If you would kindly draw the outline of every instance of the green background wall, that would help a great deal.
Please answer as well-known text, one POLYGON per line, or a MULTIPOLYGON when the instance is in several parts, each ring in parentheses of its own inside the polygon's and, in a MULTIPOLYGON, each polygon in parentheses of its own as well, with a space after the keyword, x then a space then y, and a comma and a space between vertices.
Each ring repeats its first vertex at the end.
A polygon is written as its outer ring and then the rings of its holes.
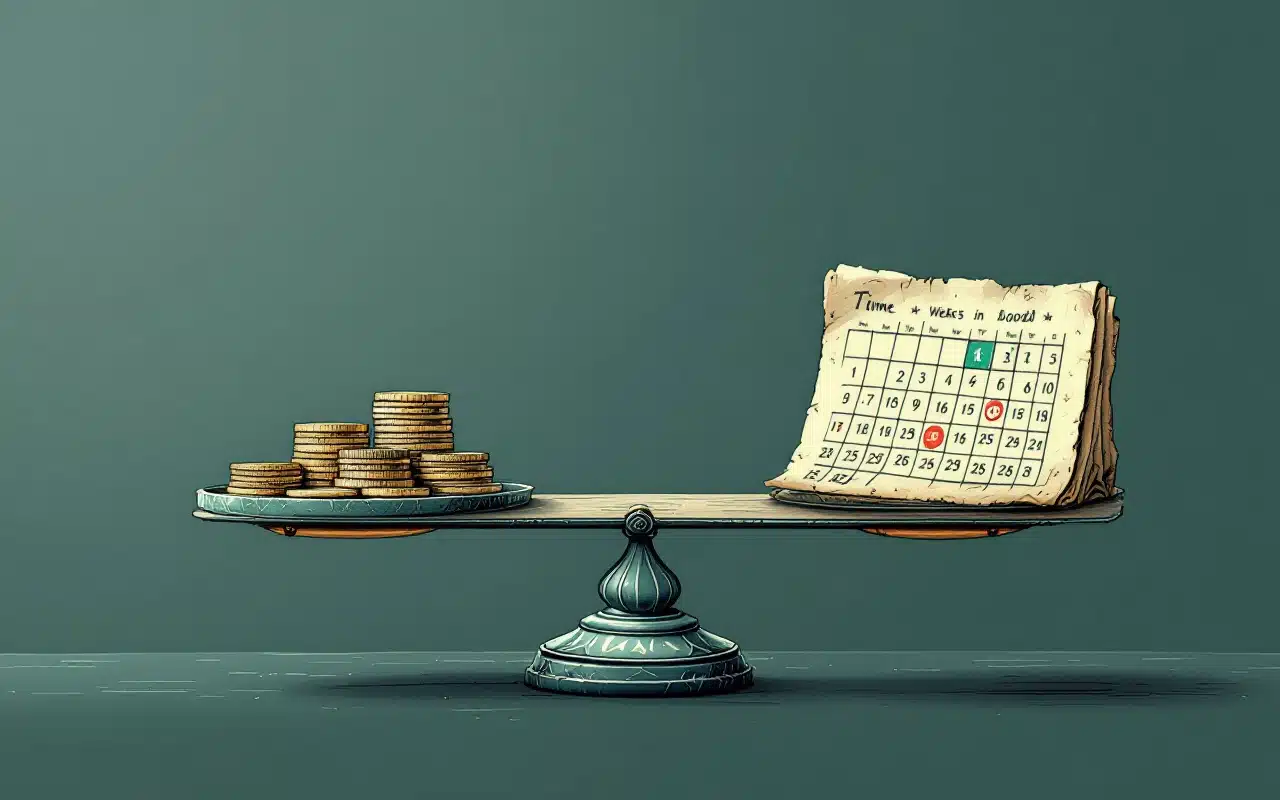
POLYGON ((797 440, 817 365, 823 273, 841 261, 931 276, 988 276, 1007 283, 1101 279, 1115 290, 1123 324, 1114 394, 1126 516, 1113 526, 1074 526, 979 542, 917 543, 849 534, 704 532, 661 535, 659 548, 687 585, 682 606, 749 649, 1045 648, 1275 650, 1277 534, 1266 500, 1277 476, 1273 330, 1277 115, 1263 39, 1277 20, 1239 14, 1230 3, 856 2, 58 2, 0 2, 0 651, 530 649, 598 606, 593 585, 622 547, 617 533, 443 533, 410 540, 360 543, 296 541, 191 519, 195 488, 222 480, 229 460, 287 458, 293 420, 365 419, 375 389, 451 390, 460 448, 490 450, 503 478, 532 482, 543 492, 753 492, 785 465, 797 440))

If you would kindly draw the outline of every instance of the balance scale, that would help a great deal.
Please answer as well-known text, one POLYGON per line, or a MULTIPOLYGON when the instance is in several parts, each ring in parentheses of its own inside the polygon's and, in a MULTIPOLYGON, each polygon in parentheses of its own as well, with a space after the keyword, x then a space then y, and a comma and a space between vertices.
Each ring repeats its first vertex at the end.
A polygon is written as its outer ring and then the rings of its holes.
POLYGON ((994 537, 1038 526, 1075 522, 1111 523, 1123 513, 1123 491, 1108 498, 1064 508, 1025 505, 975 506, 909 501, 870 501, 788 490, 764 494, 563 494, 533 496, 532 486, 504 482, 502 491, 490 495, 401 499, 334 499, 243 497, 228 494, 222 486, 198 490, 195 516, 203 521, 249 523, 287 537, 361 539, 415 536, 439 529, 620 529, 628 541, 624 552, 599 582, 599 594, 606 608, 583 618, 576 629, 543 643, 525 672, 524 683, 539 690, 598 696, 661 696, 713 694, 751 687, 754 673, 736 643, 702 629, 697 619, 676 608, 682 583, 655 551, 654 539, 659 530, 719 528, 746 529, 860 530, 877 535, 916 539, 954 539, 994 537))

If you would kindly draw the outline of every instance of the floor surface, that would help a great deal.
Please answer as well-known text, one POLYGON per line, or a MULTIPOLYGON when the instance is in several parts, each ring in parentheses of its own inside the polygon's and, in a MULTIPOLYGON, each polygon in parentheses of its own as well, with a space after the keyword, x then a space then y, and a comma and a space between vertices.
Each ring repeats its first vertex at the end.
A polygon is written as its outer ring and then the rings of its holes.
POLYGON ((607 699, 540 694, 519 682, 529 653, 276 653, 0 655, 0 797, 26 798, 85 796, 142 798, 693 797, 941 797, 1280 797, 1280 654, 1080 653, 747 653, 758 674, 756 687, 738 694, 703 698, 607 699))

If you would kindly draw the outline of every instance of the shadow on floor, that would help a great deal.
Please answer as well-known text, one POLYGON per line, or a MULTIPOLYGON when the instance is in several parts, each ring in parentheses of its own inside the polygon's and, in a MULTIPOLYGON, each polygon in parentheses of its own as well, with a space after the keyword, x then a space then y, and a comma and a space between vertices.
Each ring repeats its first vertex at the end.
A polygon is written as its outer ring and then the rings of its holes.
POLYGON ((791 700, 820 701, 851 699, 856 697, 1008 705, 1125 705, 1228 701, 1250 694, 1251 687, 1241 682, 1194 675, 1175 676, 1110 670, 1084 672, 1074 671, 1063 673, 1038 673, 1033 676, 998 674, 903 675, 851 678, 764 677, 757 680, 756 685, 742 696, 747 699, 773 698, 785 703, 791 700))
POLYGON ((374 677, 347 679, 314 679, 300 683, 288 690, 292 693, 314 696, 396 700, 431 700, 496 699, 526 696, 539 697, 556 697, 531 689, 522 683, 522 674, 480 676, 473 673, 433 673, 429 675, 417 674, 385 675, 374 677))
MULTIPOLYGON (((659 698, 659 702, 784 705, 817 702, 913 701, 994 705, 1127 705, 1227 702, 1261 691, 1260 687, 1241 682, 1201 676, 1166 676, 1147 673, 1110 671, 1076 672, 1023 676, 975 674, 878 676, 872 677, 760 677, 751 689, 733 694, 697 698, 677 697, 659 698)), ((655 698, 578 698, 537 691, 523 685, 520 675, 408 674, 344 680, 311 680, 295 686, 290 692, 313 696, 382 699, 390 701, 537 698, 561 702, 577 699, 592 702, 655 702, 655 698)))

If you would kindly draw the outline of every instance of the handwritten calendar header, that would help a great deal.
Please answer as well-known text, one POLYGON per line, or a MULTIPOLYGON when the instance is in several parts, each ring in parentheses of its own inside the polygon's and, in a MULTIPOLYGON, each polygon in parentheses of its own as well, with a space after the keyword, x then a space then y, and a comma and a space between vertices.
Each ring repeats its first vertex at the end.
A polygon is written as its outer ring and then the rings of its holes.
MULTIPOLYGON (((970 313, 969 319, 973 321, 983 321, 986 317, 985 310, 960 309, 938 305, 929 305, 925 310, 916 305, 912 305, 908 312, 914 315, 925 313, 931 317, 941 319, 962 320, 966 319, 966 310, 970 313)), ((895 314, 899 314, 898 303, 875 300, 868 289, 854 292, 855 298, 854 310, 895 314)), ((997 309, 997 322, 1029 323, 1037 321, 1039 309, 1032 308, 1015 311, 1011 310, 997 309)), ((1041 318, 1048 322, 1052 320, 1051 314, 1046 313, 1041 318)))

